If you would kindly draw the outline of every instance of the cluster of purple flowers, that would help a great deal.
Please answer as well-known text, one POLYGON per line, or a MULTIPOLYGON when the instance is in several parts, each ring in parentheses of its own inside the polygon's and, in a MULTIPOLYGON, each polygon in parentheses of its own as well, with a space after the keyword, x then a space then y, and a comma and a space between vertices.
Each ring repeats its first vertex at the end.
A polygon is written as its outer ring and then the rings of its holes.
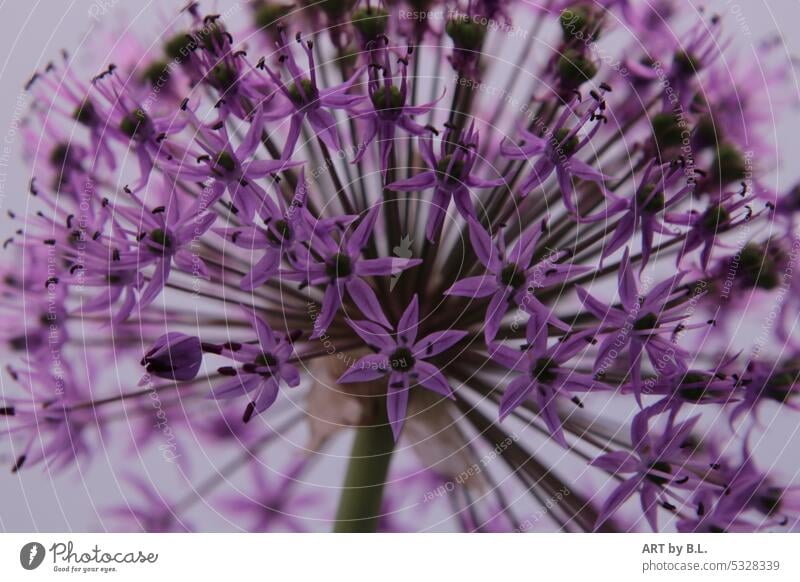
POLYGON ((179 461, 187 496, 165 494, 132 469, 126 482, 145 502, 109 510, 121 529, 192 530, 200 492, 237 528, 295 531, 319 528, 385 530, 412 528, 401 514, 410 490, 421 508, 428 490, 458 480, 447 496, 453 529, 513 531, 558 491, 559 502, 540 524, 547 530, 751 531, 799 527, 800 489, 774 460, 762 465, 758 445, 765 431, 782 431, 796 419, 800 347, 796 327, 800 247, 798 190, 775 191, 758 172, 773 162, 755 95, 783 81, 765 55, 765 88, 721 58, 717 37, 726 35, 716 15, 685 23, 681 2, 586 1, 533 3, 476 1, 447 3, 449 21, 401 19, 404 2, 327 0, 298 7, 260 0, 230 21, 191 2, 147 51, 131 50, 93 77, 83 75, 69 56, 35 74, 28 86, 34 105, 25 127, 33 213, 14 217, 20 228, 6 243, 2 283, 5 348, 12 356, 0 401, 0 426, 15 472, 41 465, 66 469, 131 436, 135 450, 158 449, 179 461), (316 467, 343 459, 327 453, 356 432, 347 481, 335 498, 311 477, 316 467), (633 35, 615 67, 598 57, 598 44, 620 19, 633 35), (189 466, 216 446, 235 452, 199 484, 189 466), (251 469, 253 495, 212 496, 243 466, 251 469), (528 39, 486 22, 532 23, 528 39), (260 460, 268 456, 286 465, 271 476, 260 460))

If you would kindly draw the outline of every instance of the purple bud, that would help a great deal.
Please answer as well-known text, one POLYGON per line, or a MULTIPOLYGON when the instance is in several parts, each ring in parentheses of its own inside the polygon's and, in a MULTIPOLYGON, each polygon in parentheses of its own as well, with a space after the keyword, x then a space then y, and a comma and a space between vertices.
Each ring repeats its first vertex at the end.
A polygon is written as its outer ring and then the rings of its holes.
POLYGON ((142 359, 141 364, 145 366, 148 373, 155 376, 180 381, 192 380, 197 374, 202 362, 202 350, 199 338, 173 332, 160 337, 142 359))

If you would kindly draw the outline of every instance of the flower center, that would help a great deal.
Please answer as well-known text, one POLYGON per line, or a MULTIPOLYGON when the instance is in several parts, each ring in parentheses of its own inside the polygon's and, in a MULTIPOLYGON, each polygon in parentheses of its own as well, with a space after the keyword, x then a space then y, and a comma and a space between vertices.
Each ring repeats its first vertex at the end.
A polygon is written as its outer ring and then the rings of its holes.
POLYGON ((264 352, 255 358, 254 362, 259 365, 269 367, 273 367, 277 365, 278 361, 272 353, 264 352))
POLYGON ((326 274, 333 279, 340 278, 344 278, 350 276, 352 273, 352 261, 348 255, 339 253, 335 255, 327 262, 326 269, 326 274))
POLYGON ((566 128, 561 128, 555 133, 555 137, 554 139, 557 152, 567 157, 569 157, 575 153, 579 144, 579 140, 575 134, 566 141, 565 141, 570 133, 570 130, 566 128))
POLYGON ((436 170, 440 179, 450 184, 455 184, 461 182, 461 176, 463 172, 464 164, 461 159, 457 159, 451 163, 453 159, 453 155, 449 154, 438 161, 436 170))
POLYGON ((124 116, 120 124, 120 130, 131 139, 143 140, 147 138, 152 127, 149 118, 143 109, 137 108, 124 116))
POLYGON ((171 71, 168 63, 162 60, 157 60, 150 64, 142 73, 142 80, 154 87, 159 87, 166 83, 169 80, 171 71))
POLYGON ((730 219, 730 215, 726 209, 720 205, 716 205, 706 210, 701 221, 701 226, 708 231, 715 232, 727 223, 730 219))
MULTIPOLYGON (((651 469, 660 473, 671 474, 671 465, 664 461, 656 461, 650 464, 650 469, 651 469)), ((664 477, 658 474, 654 474, 653 472, 648 472, 647 479, 658 485, 664 485, 668 483, 670 479, 664 477)))
POLYGON ((514 289, 518 289, 526 283, 525 271, 521 269, 515 264, 508 264, 501 270, 500 277, 501 281, 504 285, 512 287, 514 289))
POLYGON ((70 156, 70 147, 68 143, 60 143, 55 146, 51 152, 50 159, 51 164, 56 168, 61 168, 65 166, 70 156))
POLYGON ((256 12, 254 18, 256 24, 258 28, 267 32, 271 32, 275 30, 281 19, 291 12, 293 8, 291 5, 279 4, 272 4, 270 1, 256 6, 256 12))
POLYGON ((688 76, 693 76, 700 70, 702 63, 692 54, 686 51, 680 50, 674 56, 674 63, 677 68, 678 72, 688 76))
POLYGON ((380 113, 392 114, 396 114, 402 111, 404 103, 403 97, 398 87, 391 85, 387 93, 386 86, 381 85, 377 90, 372 93, 371 100, 376 111, 380 113))
POLYGON ((221 151, 217 156, 215 162, 216 167, 222 169, 226 173, 232 173, 236 168, 236 161, 232 155, 225 151, 221 151))
POLYGON ((233 89, 238 79, 238 73, 234 68, 223 62, 216 65, 211 72, 211 77, 216 87, 223 91, 229 91, 233 89))
POLYGON ((410 349, 406 347, 400 347, 391 354, 389 364, 392 369, 397 372, 402 372, 407 371, 413 367, 416 362, 410 349))
POLYGON ((164 50, 167 56, 174 61, 179 63, 183 61, 193 49, 196 45, 194 39, 187 33, 182 33, 175 36, 164 44, 164 50))
POLYGON ((567 49, 558 60, 557 69, 562 83, 565 88, 576 89, 581 85, 595 77, 598 71, 597 65, 589 58, 576 49, 567 49))
POLYGON ((678 392, 681 397, 688 401, 697 402, 701 401, 706 394, 707 387, 710 379, 706 374, 695 372, 690 372, 685 375, 680 384, 680 387, 678 392))
POLYGON ((384 9, 367 7, 355 11, 352 15, 352 24, 366 41, 372 40, 385 33, 389 18, 388 14, 384 9))
MULTIPOLYGON (((164 252, 168 252, 172 247, 173 243, 172 239, 164 229, 158 228, 150 232, 149 237, 151 241, 162 248, 164 252)), ((152 250, 158 253, 163 251, 159 251, 151 246, 151 250, 152 250)))
POLYGON ((477 51, 481 48, 486 32, 486 28, 476 19, 472 19, 467 15, 455 14, 449 20, 446 25, 445 31, 452 40, 456 48, 469 51, 477 51))
POLYGON ((656 213, 664 209, 665 205, 665 200, 663 191, 654 195, 655 186, 651 184, 647 184, 641 189, 637 196, 637 203, 641 206, 643 211, 650 213, 656 213))
POLYGON ((276 245, 281 246, 292 238, 293 232, 288 222, 284 220, 279 220, 274 222, 273 222, 267 232, 267 237, 269 241, 276 245))
POLYGON ((544 383, 552 383, 556 378, 555 370, 556 366, 552 360, 548 358, 540 358, 535 363, 531 371, 531 375, 538 381, 544 383))
POLYGON ((97 120, 97 115, 93 105, 87 98, 77 107, 73 114, 73 118, 79 123, 86 126, 94 125, 97 120))
POLYGON ((294 104, 298 106, 306 105, 316 101, 317 97, 313 85, 309 79, 304 78, 300 80, 300 87, 294 82, 289 85, 288 90, 289 97, 294 104))
POLYGON ((763 493, 756 498, 756 505, 760 511, 767 515, 771 515, 779 511, 782 499, 782 489, 775 487, 770 487, 763 493))
POLYGON ((793 372, 777 373, 771 376, 766 383, 764 393, 769 398, 778 402, 786 402, 792 394, 792 389, 794 386, 797 375, 793 372))
POLYGON ((657 315, 650 313, 636 320, 633 327, 636 330, 648 330, 653 329, 656 325, 658 320, 657 315))
POLYGON ((740 152, 734 145, 728 144, 723 144, 718 148, 717 153, 711 172, 711 177, 715 178, 719 177, 722 185, 738 182, 745 179, 748 173, 748 169, 746 160, 740 152))

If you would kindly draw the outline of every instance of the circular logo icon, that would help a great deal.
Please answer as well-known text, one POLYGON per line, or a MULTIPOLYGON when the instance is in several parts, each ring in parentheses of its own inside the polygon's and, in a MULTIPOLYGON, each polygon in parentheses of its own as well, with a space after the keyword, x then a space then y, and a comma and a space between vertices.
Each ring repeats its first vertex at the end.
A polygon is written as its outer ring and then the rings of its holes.
POLYGON ((20 552, 20 562, 23 568, 27 570, 33 570, 41 565, 45 557, 45 549, 43 545, 37 542, 29 542, 23 546, 20 552))

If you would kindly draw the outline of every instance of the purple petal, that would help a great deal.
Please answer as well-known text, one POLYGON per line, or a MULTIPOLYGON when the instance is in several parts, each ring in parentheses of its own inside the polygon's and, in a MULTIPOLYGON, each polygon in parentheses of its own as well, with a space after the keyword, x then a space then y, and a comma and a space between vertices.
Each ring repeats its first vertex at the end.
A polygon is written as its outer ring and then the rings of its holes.
POLYGON ((613 474, 628 473, 632 473, 637 471, 638 464, 638 460, 636 456, 626 451, 616 451, 599 456, 591 461, 590 465, 597 467, 613 474))
POLYGON ((419 306, 418 295, 414 296, 402 315, 398 323, 397 330, 398 337, 404 345, 411 345, 416 340, 419 316, 419 306))
POLYGON ((396 344, 390 334, 381 326, 371 321, 363 320, 353 321, 355 320, 347 320, 350 326, 364 341, 369 346, 373 346, 381 350, 393 350, 396 344))
POLYGON ((387 189, 395 191, 416 191, 428 189, 434 187, 436 184, 436 174, 432 171, 426 171, 411 178, 403 180, 396 181, 386 186, 387 189))
POLYGON ((507 288, 494 294, 487 309, 485 320, 485 338, 487 343, 492 341, 496 336, 499 330, 502 320, 506 314, 508 309, 508 302, 509 292, 507 288))
POLYGON ((322 306, 318 315, 314 322, 314 332, 310 339, 317 339, 326 331, 339 309, 342 299, 341 289, 337 282, 333 282, 327 288, 323 300, 322 306))
POLYGON ((405 374, 393 373, 390 378, 387 394, 387 414, 389 422, 391 426, 395 441, 397 441, 405 421, 408 403, 409 393, 408 379, 405 374))
POLYGON ((361 358, 350 367, 336 382, 343 384, 347 383, 372 381, 384 377, 389 367, 389 362, 387 356, 383 354, 371 354, 361 358))
POLYGON ((478 258, 489 270, 496 273, 499 269, 500 263, 500 257, 491 237, 481 225, 476 221, 471 218, 468 222, 469 236, 472 247, 478 258))
POLYGON ((369 211, 350 236, 347 243, 347 253, 352 256, 358 255, 367 243, 370 236, 371 235, 380 211, 380 206, 376 205, 369 211))
POLYGON ((275 348, 277 341, 273 332, 268 324, 252 310, 242 306, 241 310, 247 320, 256 332, 261 349, 268 351, 275 348))
POLYGON ((624 307, 629 310, 633 310, 636 306, 638 302, 638 290, 629 257, 629 251, 627 247, 624 252, 618 277, 619 292, 621 301, 624 307))
POLYGON ((415 357, 426 358, 432 357, 441 353, 449 349, 463 339, 469 333, 465 331, 455 330, 444 330, 431 333, 423 338, 414 345, 413 352, 415 357))
POLYGON ((418 361, 415 365, 415 371, 419 373, 418 383, 423 386, 450 399, 455 399, 452 389, 447 381, 442 374, 440 370, 428 362, 418 361))
POLYGON ((261 384, 261 388, 254 402, 254 413, 259 414, 273 405, 277 398, 279 391, 279 386, 277 381, 273 378, 269 378, 261 384))
POLYGON ((362 259, 357 262, 355 266, 355 273, 359 276, 374 276, 395 275, 407 269, 415 266, 421 263, 421 259, 408 259, 392 257, 383 257, 385 258, 367 259, 362 259))
POLYGON ((502 421, 528 397, 535 387, 535 383, 528 375, 515 378, 509 384, 504 392, 500 402, 499 413, 499 419, 502 421))
POLYGON ((370 286, 361 279, 354 277, 346 282, 346 289, 351 298, 364 315, 368 318, 387 327, 392 327, 384 314, 380 304, 374 292, 370 286))
POLYGON ((451 295, 469 297, 473 299, 487 297, 498 290, 498 285, 494 276, 487 274, 479 276, 468 277, 457 282, 449 289, 445 293, 445 295, 451 295))
POLYGON ((620 484, 611 494, 603 506, 595 524, 595 529, 597 529, 605 523, 619 508, 623 504, 628 500, 638 487, 640 481, 638 477, 633 477, 620 484))

